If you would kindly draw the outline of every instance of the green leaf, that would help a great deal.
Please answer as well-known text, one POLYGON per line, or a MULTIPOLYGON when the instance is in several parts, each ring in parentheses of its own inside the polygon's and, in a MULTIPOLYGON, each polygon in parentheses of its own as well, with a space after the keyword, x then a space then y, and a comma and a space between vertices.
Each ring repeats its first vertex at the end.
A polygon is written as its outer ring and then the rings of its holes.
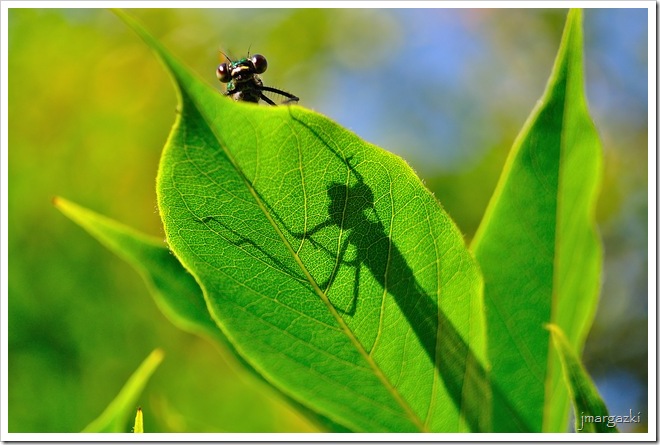
POLYGON ((550 324, 545 327, 550 331, 555 348, 558 353, 562 367, 564 379, 573 402, 575 414, 575 428, 577 432, 597 432, 601 433, 618 432, 616 426, 608 426, 614 422, 615 416, 610 417, 607 409, 590 377, 584 368, 578 356, 573 349, 562 331, 558 326, 550 324))
POLYGON ((134 408, 136 401, 143 390, 152 374, 161 362, 163 358, 163 353, 160 349, 156 349, 148 356, 130 378, 114 400, 110 403, 104 412, 96 419, 89 424, 82 432, 87 433, 119 433, 126 432, 127 421, 134 408))
MULTIPOLYGON (((601 246, 595 229, 594 212, 601 172, 601 150, 596 131, 588 113, 584 92, 581 14, 580 10, 570 10, 558 55, 546 91, 515 142, 498 185, 472 245, 484 277, 492 383, 508 389, 515 409, 525 417, 525 424, 533 431, 566 431, 569 398, 562 383, 557 355, 549 353, 549 334, 542 325, 552 322, 564 331, 572 348, 581 351, 595 311, 600 286, 601 246)), ((497 431, 515 431, 520 429, 504 411, 493 406, 493 424, 497 431)))
POLYGON ((228 343, 210 315, 199 286, 194 279, 182 266, 161 240, 140 233, 115 221, 79 206, 62 198, 55 198, 54 205, 67 216, 86 230, 110 250, 132 265, 142 276, 161 311, 180 329, 212 339, 224 344, 228 343))
MULTIPOLYGON (((122 224, 58 197, 54 199, 54 205, 67 216, 86 230, 104 245, 134 267, 142 276, 159 308, 173 324, 183 330, 212 340, 220 344, 259 379, 263 380, 262 376, 257 372, 237 354, 232 345, 212 319, 207 307, 201 288, 171 252, 159 239, 142 234, 122 224)), ((318 414, 310 411, 287 396, 280 393, 288 402, 295 406, 311 421, 318 425, 321 429, 337 432, 346 432, 345 428, 318 414)))
POLYGON ((457 431, 489 429, 489 391, 486 372, 485 337, 480 274, 456 227, 404 161, 364 141, 324 117, 296 106, 272 108, 233 102, 193 76, 133 20, 119 13, 158 53, 173 76, 179 92, 179 114, 162 157, 157 184, 159 207, 169 245, 183 264, 199 281, 214 317, 238 352, 271 384, 300 403, 352 431, 457 431))
POLYGON ((141 407, 138 407, 134 423, 133 432, 134 433, 144 433, 143 413, 141 407))

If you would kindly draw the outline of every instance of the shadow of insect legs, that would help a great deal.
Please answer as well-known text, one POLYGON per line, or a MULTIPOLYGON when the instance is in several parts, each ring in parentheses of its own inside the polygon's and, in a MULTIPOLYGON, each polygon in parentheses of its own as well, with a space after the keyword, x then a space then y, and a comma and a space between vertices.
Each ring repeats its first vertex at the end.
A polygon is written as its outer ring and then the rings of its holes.
POLYGON ((281 224, 293 236, 302 240, 308 239, 316 247, 339 259, 327 284, 331 285, 341 263, 357 267, 365 266, 386 292, 387 298, 392 297, 412 329, 429 359, 437 369, 451 397, 472 429, 476 431, 492 431, 491 412, 493 406, 505 414, 498 417, 507 423, 498 425, 493 430, 514 432, 533 431, 509 399, 509 395, 491 382, 487 371, 456 327, 439 306, 442 289, 432 290, 433 296, 419 284, 404 254, 390 237, 376 211, 373 192, 351 161, 326 133, 316 128, 306 119, 298 119, 294 109, 289 109, 292 119, 312 133, 348 170, 348 176, 345 183, 331 183, 327 190, 329 200, 328 219, 304 233, 294 233, 281 224), (333 226, 338 227, 341 233, 350 229, 348 237, 344 240, 338 252, 332 252, 313 238, 319 231, 333 226), (345 249, 351 243, 357 251, 355 259, 349 262, 343 260, 345 249), (353 174, 358 181, 349 186, 353 174))
MULTIPOLYGON (((216 217, 212 216, 207 216, 205 217, 196 219, 197 222, 205 225, 215 232, 224 239, 238 247, 245 246, 249 246, 260 253, 267 258, 281 271, 287 274, 292 278, 307 285, 308 281, 299 271, 293 270, 279 259, 264 249, 254 241, 242 235, 233 229, 216 217), (210 223, 212 222, 223 228, 225 233, 221 233, 215 229, 211 228, 210 223), (232 237, 227 236, 228 232, 232 234, 232 237)), ((254 253, 250 253, 246 251, 246 253, 254 256, 254 253)))
POLYGON ((304 233, 289 232, 296 238, 303 240, 307 239, 315 248, 319 248, 332 258, 336 258, 335 264, 328 279, 318 286, 327 294, 335 280, 341 266, 350 266, 355 267, 352 304, 348 310, 335 308, 343 313, 351 316, 355 314, 359 292, 361 267, 364 263, 375 275, 384 274, 385 270, 378 262, 378 258, 369 258, 369 250, 382 243, 389 244, 389 239, 380 220, 374 222, 369 219, 368 211, 375 213, 373 192, 370 187, 365 184, 362 176, 351 166, 349 157, 345 162, 357 179, 357 183, 352 186, 335 182, 330 184, 327 190, 327 194, 330 201, 328 207, 328 219, 304 233), (351 231, 342 242, 338 251, 334 252, 313 239, 313 235, 326 228, 337 226, 342 234, 351 231), (349 245, 354 245, 356 252, 356 258, 349 261, 344 259, 349 245))

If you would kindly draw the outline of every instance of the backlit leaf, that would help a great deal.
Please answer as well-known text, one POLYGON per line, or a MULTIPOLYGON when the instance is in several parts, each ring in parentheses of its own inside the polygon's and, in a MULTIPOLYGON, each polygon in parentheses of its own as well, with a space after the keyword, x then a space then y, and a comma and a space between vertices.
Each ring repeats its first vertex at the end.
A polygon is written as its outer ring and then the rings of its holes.
POLYGON ((120 433, 127 432, 127 425, 129 417, 134 411, 136 402, 153 373, 160 364, 163 358, 163 352, 157 348, 148 356, 129 379, 113 401, 109 404, 105 411, 82 431, 84 433, 120 433))
POLYGON ((575 352, 570 345, 566 337, 559 327, 555 325, 546 325, 552 336, 554 346, 559 355, 564 377, 564 380, 573 401, 575 416, 575 428, 577 432, 618 432, 615 422, 615 416, 610 417, 607 409, 595 386, 575 352))
POLYGON ((132 20, 124 17, 160 56, 173 76, 180 95, 179 115, 161 159, 157 185, 159 208, 170 248, 201 285, 214 318, 242 357, 276 388, 313 410, 352 431, 445 431, 488 430, 490 391, 486 376, 485 335, 479 271, 454 224, 404 161, 366 142, 322 116, 297 106, 272 108, 233 102, 197 79, 132 20))
MULTIPOLYGON (((546 91, 515 142, 498 185, 472 245, 484 277, 488 332, 488 348, 492 366, 492 384, 508 389, 514 409, 525 417, 525 427, 536 432, 566 432, 568 409, 568 395, 562 382, 558 355, 550 353, 549 334, 542 325, 553 322, 564 331, 572 348, 581 351, 593 318, 599 292, 601 264, 601 246, 595 228, 594 212, 601 170, 601 147, 596 131, 588 113, 584 92, 581 11, 570 10, 558 55, 546 91)), ((493 424, 497 431, 519 431, 521 426, 512 423, 509 415, 495 405, 493 409, 493 424)))

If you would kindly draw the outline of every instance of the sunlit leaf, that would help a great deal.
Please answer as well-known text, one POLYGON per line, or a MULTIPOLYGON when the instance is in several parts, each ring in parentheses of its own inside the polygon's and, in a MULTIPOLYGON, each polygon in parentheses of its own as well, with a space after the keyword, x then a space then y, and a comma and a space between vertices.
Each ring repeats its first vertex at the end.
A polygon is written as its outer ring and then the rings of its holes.
MULTIPOLYGON (((601 151, 599 139, 588 113, 584 92, 581 11, 572 9, 569 14, 559 52, 546 91, 515 142, 496 190, 473 243, 472 248, 484 275, 488 333, 488 348, 491 361, 493 384, 508 389, 515 410, 524 415, 526 428, 536 431, 566 431, 568 400, 556 354, 550 354, 549 333, 542 326, 551 321, 564 331, 572 348, 581 351, 595 311, 600 286, 601 246, 595 230, 594 213, 601 168, 601 151)), ((519 431, 520 426, 512 423, 507 413, 493 406, 493 424, 497 431, 519 431)))
MULTIPOLYGON (((236 353, 233 347, 213 320, 207 308, 201 288, 169 250, 159 239, 142 234, 129 227, 59 197, 54 200, 54 205, 67 216, 86 230, 110 250, 132 265, 142 276, 159 308, 180 329, 211 339, 233 354, 235 358, 258 378, 263 380, 262 376, 258 373, 236 353)), ((345 428, 320 415, 282 394, 285 399, 322 430, 345 432, 345 428)))
POLYGON ((194 278, 184 269, 162 240, 142 234, 129 227, 58 197, 54 201, 55 206, 67 216, 86 230, 110 250, 132 265, 143 277, 160 309, 175 325, 186 331, 209 337, 224 344, 226 340, 210 316, 200 289, 194 278))
POLYGON ((452 431, 488 429, 489 390, 485 370, 485 336, 479 272, 454 224, 404 161, 362 140, 322 116, 298 107, 267 108, 232 102, 195 78, 137 25, 125 18, 161 57, 173 76, 180 92, 180 113, 161 160, 157 186, 159 205, 169 246, 201 285, 213 315, 239 353, 274 386, 306 406, 353 431, 452 431))
POLYGON ((559 355, 565 383, 574 405, 575 417, 575 428, 577 432, 618 432, 616 426, 611 426, 609 413, 594 384, 566 337, 559 327, 555 325, 546 325, 552 336, 554 346, 559 355))
POLYGON ((143 413, 141 407, 138 407, 134 423, 133 432, 134 433, 144 433, 144 428, 143 413))
POLYGON ((104 412, 87 426, 82 432, 87 433, 119 433, 126 432, 127 424, 129 417, 134 411, 136 403, 139 397, 151 376, 163 359, 163 352, 157 348, 149 355, 129 379, 116 397, 108 406, 104 412))

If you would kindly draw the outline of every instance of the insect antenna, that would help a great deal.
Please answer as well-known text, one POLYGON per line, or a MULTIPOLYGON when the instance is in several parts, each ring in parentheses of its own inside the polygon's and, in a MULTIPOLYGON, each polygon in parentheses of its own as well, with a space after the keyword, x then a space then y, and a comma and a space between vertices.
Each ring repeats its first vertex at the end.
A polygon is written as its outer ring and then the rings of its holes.
POLYGON ((229 56, 222 51, 220 49, 219 51, 230 63, 234 63, 233 62, 229 56))

